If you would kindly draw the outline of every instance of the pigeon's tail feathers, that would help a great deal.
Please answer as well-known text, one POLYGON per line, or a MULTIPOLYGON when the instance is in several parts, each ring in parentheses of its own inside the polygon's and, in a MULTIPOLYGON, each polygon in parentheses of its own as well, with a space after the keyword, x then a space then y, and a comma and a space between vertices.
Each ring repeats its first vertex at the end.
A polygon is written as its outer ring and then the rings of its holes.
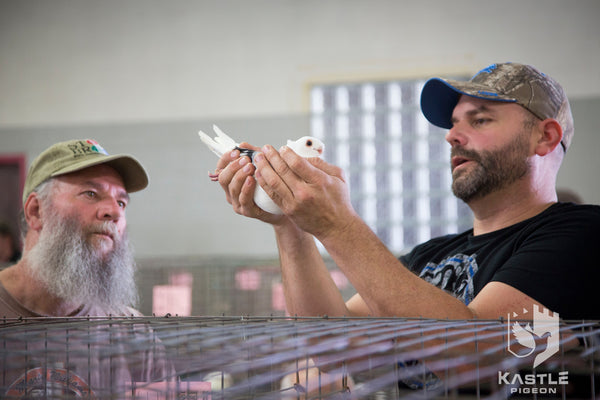
POLYGON ((222 141, 232 143, 236 145, 238 144, 230 137, 221 130, 217 125, 213 124, 213 129, 217 135, 217 137, 222 139, 222 141))
POLYGON ((213 125, 213 128, 214 132, 218 135, 213 139, 218 143, 222 146, 222 147, 226 149, 225 152, 230 151, 235 148, 239 144, 229 136, 222 131, 217 125, 213 125))
POLYGON ((200 130, 198 133, 201 139, 209 148, 212 151, 219 157, 235 148, 237 144, 232 138, 227 135, 215 125, 213 125, 213 129, 217 135, 214 139, 209 136, 200 130))
POLYGON ((203 143, 204 142, 209 149, 219 157, 221 157, 225 152, 222 145, 221 145, 214 140, 205 133, 204 132, 200 130, 198 134, 203 143))

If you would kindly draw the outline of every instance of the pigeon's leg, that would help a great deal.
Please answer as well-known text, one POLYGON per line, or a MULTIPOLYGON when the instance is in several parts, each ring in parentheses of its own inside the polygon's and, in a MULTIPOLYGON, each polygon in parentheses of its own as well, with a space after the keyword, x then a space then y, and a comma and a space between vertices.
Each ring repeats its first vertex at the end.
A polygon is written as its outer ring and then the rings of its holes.
POLYGON ((256 153, 256 151, 251 149, 243 148, 236 146, 235 149, 239 151, 240 151, 240 157, 245 156, 249 157, 252 163, 253 159, 253 158, 256 153))

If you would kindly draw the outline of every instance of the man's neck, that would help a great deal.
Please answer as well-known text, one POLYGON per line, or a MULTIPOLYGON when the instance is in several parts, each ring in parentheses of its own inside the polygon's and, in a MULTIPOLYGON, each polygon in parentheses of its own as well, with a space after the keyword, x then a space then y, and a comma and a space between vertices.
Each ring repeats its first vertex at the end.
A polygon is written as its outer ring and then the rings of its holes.
POLYGON ((13 297, 18 302, 26 308, 40 315, 53 316, 70 316, 77 312, 81 307, 80 303, 65 301, 50 294, 42 283, 32 277, 29 273, 25 264, 25 260, 21 260, 19 263, 0 272, 0 281, 5 288, 13 297))
POLYGON ((556 202, 556 196, 551 193, 543 194, 537 192, 509 191, 493 192, 485 197, 472 200, 468 204, 474 214, 474 224, 473 222, 474 235, 479 235, 499 230, 533 217, 542 212, 556 202))

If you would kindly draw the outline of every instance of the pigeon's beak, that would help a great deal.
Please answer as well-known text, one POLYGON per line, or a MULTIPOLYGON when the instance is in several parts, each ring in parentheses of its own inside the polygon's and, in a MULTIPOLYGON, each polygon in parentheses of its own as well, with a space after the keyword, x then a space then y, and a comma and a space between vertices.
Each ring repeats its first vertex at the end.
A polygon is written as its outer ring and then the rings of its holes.
POLYGON ((315 149, 319 154, 319 156, 322 156, 323 152, 323 148, 321 147, 315 149))

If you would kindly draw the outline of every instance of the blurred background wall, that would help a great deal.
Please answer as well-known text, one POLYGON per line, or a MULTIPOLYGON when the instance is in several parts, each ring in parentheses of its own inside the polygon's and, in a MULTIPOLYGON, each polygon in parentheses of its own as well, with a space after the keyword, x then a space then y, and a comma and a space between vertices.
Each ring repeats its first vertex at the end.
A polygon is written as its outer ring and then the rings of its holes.
MULTIPOLYGON (((312 85, 319 83, 425 78, 436 76, 471 75, 492 62, 514 61, 533 64, 562 83, 571 100, 577 132, 558 179, 558 186, 576 191, 586 202, 600 204, 600 187, 597 175, 600 170, 600 128, 597 116, 600 108, 600 5, 597 0, 509 0, 505 1, 445 0, 396 1, 390 0, 225 0, 203 1, 113 0, 93 1, 55 0, 0 1, 0 157, 23 156, 27 166, 38 153, 56 141, 87 137, 96 138, 110 153, 132 153, 145 165, 152 181, 147 190, 134 194, 128 212, 129 230, 142 271, 143 312, 149 313, 153 285, 179 279, 181 270, 216 268, 231 272, 228 287, 235 289, 235 271, 252 264, 269 271, 276 265, 276 245, 270 227, 234 215, 218 185, 210 182, 206 173, 213 169, 217 158, 200 143, 196 133, 200 129, 209 132, 214 122, 234 137, 257 144, 269 143, 278 146, 310 132, 309 92, 312 85), (144 271, 158 270, 153 279, 145 279, 144 271), (167 270, 180 271, 171 276, 164 275, 167 270)), ((208 308, 209 297, 199 299, 197 293, 206 292, 217 282, 211 277, 196 275, 194 287, 194 313, 262 313, 269 309, 246 309, 220 303, 208 308)), ((271 302, 276 269, 265 294, 271 302)))

